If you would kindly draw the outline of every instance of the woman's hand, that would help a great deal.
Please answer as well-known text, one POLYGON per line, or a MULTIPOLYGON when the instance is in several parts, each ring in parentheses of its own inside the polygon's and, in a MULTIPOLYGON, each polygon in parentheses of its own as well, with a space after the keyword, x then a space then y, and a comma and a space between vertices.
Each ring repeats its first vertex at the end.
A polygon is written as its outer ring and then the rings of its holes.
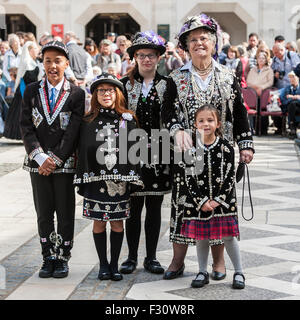
POLYGON ((188 133, 182 130, 178 130, 175 135, 175 140, 177 145, 181 152, 182 151, 186 151, 191 148, 192 148, 193 145, 192 138, 188 133))
POLYGON ((253 151, 249 149, 245 150, 241 150, 240 153, 240 162, 244 162, 248 164, 252 161, 253 157, 253 151))

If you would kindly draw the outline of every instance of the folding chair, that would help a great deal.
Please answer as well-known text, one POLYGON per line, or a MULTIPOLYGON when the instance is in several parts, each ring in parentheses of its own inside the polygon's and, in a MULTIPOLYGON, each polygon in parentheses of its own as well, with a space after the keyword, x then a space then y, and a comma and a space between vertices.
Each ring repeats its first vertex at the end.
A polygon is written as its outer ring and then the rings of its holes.
POLYGON ((259 135, 261 135, 261 117, 266 116, 272 116, 281 117, 282 119, 282 135, 285 135, 286 133, 286 119, 287 113, 280 111, 276 112, 272 111, 272 112, 267 111, 267 106, 269 103, 270 92, 278 90, 277 88, 273 87, 272 88, 268 88, 263 90, 260 98, 260 102, 259 121, 259 135))
POLYGON ((258 106, 258 97, 256 92, 253 88, 249 87, 245 88, 241 88, 243 97, 245 102, 248 106, 251 109, 247 110, 249 118, 251 117, 252 119, 255 115, 256 119, 254 127, 255 132, 257 132, 258 122, 258 114, 257 110, 258 106))

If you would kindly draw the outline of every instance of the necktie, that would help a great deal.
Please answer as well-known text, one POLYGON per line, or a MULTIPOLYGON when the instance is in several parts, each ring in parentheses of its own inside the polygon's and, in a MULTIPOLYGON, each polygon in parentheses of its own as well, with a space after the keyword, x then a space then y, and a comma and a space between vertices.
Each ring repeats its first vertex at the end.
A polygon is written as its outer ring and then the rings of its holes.
POLYGON ((50 104, 50 110, 52 113, 55 106, 55 97, 56 89, 54 88, 51 89, 50 104))

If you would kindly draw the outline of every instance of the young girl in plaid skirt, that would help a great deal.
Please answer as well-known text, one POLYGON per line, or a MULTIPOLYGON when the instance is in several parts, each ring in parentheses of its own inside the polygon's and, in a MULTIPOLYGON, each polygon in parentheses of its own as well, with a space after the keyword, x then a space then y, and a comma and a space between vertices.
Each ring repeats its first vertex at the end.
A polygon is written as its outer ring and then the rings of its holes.
POLYGON ((209 240, 215 240, 222 239, 225 244, 226 250, 233 264, 235 270, 232 287, 236 289, 243 289, 245 286, 245 278, 243 274, 237 237, 239 237, 239 232, 237 214, 237 202, 234 182, 235 178, 234 161, 234 149, 226 140, 222 139, 220 115, 217 109, 210 105, 204 105, 198 109, 195 115, 195 128, 201 135, 203 143, 198 139, 199 135, 194 139, 196 148, 202 151, 202 155, 195 156, 195 161, 204 161, 204 165, 201 174, 191 174, 186 170, 185 180, 188 191, 188 195, 185 201, 186 210, 184 210, 183 223, 181 231, 182 235, 196 240, 197 255, 199 264, 199 272, 196 277, 192 282, 192 287, 199 288, 209 283, 209 275, 207 271, 207 267, 209 250, 209 240), (196 207, 196 210, 188 210, 189 206, 196 207))

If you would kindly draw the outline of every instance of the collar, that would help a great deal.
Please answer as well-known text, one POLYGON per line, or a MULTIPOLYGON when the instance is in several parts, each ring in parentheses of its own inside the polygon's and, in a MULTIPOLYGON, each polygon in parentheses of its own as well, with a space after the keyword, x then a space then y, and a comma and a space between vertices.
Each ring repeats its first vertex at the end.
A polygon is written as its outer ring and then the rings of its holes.
POLYGON ((100 106, 98 109, 99 112, 97 117, 104 118, 102 117, 109 116, 107 117, 115 119, 120 118, 120 115, 114 110, 116 109, 107 108, 100 106))
POLYGON ((268 70, 269 66, 266 65, 264 66, 260 69, 259 70, 258 66, 254 66, 253 68, 255 68, 257 72, 261 71, 260 72, 267 70, 268 70))
POLYGON ((47 78, 47 82, 48 90, 50 92, 52 88, 54 88, 58 91, 56 92, 60 92, 61 89, 65 79, 64 78, 54 87, 48 80, 47 78))
POLYGON ((78 43, 74 40, 70 40, 66 45, 67 46, 71 44, 76 44, 78 43))
POLYGON ((299 82, 297 86, 298 87, 295 87, 291 85, 291 90, 298 90, 300 86, 299 82))
MULTIPOLYGON (((192 60, 189 60, 185 65, 180 68, 180 70, 184 71, 185 70, 191 72, 192 72, 192 60)), ((212 58, 213 67, 213 71, 216 67, 216 69, 220 70, 220 67, 218 63, 212 58)))
MULTIPOLYGON (((155 76, 153 80, 153 84, 156 85, 162 78, 162 77, 156 70, 155 76)), ((138 71, 137 71, 135 75, 134 76, 135 80, 141 83, 145 82, 144 81, 144 78, 140 75, 138 71)))
POLYGON ((287 58, 287 55, 288 51, 286 50, 282 59, 282 60, 279 58, 275 56, 274 58, 278 61, 280 62, 284 62, 287 58))
POLYGON ((208 145, 203 144, 201 140, 198 140, 197 142, 201 148, 202 147, 205 151, 208 151, 214 148, 218 143, 220 139, 219 135, 218 137, 217 135, 216 138, 214 142, 212 144, 208 145))
POLYGON ((20 47, 16 55, 15 53, 14 53, 12 49, 8 50, 4 55, 10 55, 16 58, 19 56, 21 56, 22 50, 20 47))

